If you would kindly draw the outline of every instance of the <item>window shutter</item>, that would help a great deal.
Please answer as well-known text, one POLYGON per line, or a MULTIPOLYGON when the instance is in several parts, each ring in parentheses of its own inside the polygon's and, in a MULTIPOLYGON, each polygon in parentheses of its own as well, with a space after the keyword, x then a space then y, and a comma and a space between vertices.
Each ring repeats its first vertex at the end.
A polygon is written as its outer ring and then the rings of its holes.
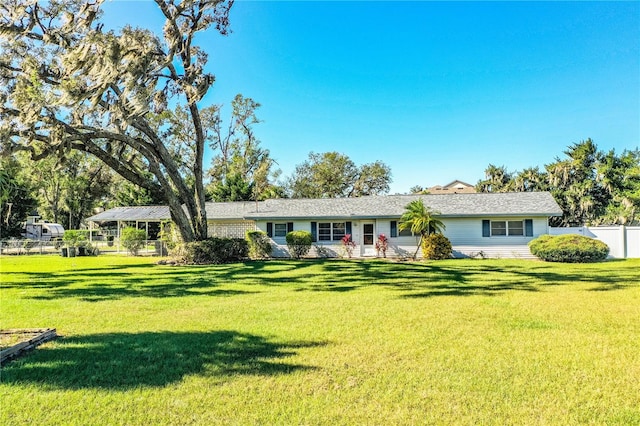
POLYGON ((397 237, 397 221, 391 221, 390 224, 390 237, 393 238, 397 237))
POLYGON ((273 238, 273 223, 271 222, 267 222, 267 236, 271 238, 272 236, 273 238))
POLYGON ((292 222, 288 222, 287 225, 287 232, 292 232, 294 229, 294 223, 292 222))
POLYGON ((347 223, 346 221, 346 234, 352 234, 352 222, 348 221, 347 223))
POLYGON ((482 220, 482 236, 485 237, 490 237, 490 220, 482 220))
POLYGON ((533 223, 532 219, 525 219, 525 236, 533 236, 533 223))
POLYGON ((312 242, 317 242, 317 222, 311 222, 311 228, 312 242))

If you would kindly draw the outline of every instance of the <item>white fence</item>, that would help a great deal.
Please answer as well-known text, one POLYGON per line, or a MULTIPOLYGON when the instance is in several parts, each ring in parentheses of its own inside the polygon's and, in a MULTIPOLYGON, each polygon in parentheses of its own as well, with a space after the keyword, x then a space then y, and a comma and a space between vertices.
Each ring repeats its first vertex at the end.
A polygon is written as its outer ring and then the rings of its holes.
POLYGON ((614 258, 640 258, 640 226, 623 226, 581 227, 549 228, 550 235, 574 234, 578 234, 597 239, 607 244, 610 249, 609 257, 614 258))

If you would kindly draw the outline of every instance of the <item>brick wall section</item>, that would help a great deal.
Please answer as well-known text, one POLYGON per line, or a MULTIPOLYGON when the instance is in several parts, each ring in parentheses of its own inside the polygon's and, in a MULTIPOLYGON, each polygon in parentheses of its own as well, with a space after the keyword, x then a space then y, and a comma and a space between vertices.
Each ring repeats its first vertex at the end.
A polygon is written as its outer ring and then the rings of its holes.
POLYGON ((208 228, 208 234, 210 237, 231 238, 245 238, 246 231, 252 231, 257 229, 255 221, 209 221, 208 228))

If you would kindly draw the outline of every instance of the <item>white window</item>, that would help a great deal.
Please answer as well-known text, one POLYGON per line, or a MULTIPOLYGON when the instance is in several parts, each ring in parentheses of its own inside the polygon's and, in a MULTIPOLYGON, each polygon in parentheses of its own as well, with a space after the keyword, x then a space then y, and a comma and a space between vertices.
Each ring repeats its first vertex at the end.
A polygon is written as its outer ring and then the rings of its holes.
POLYGON ((413 234, 410 228, 405 228, 407 229, 399 230, 398 232, 398 236, 402 237, 407 236, 413 236, 413 234))
POLYGON ((275 223, 274 226, 274 237, 286 237, 287 231, 287 224, 285 223, 275 223))
POLYGON ((524 221, 491 221, 491 236, 524 236, 524 221))
POLYGON ((339 241, 345 236, 346 232, 346 222, 319 222, 318 225, 318 241, 339 241))
POLYGON ((413 234, 409 228, 401 230, 400 229, 400 222, 398 221, 390 221, 390 235, 388 235, 392 238, 399 237, 413 236, 413 234))
POLYGON ((523 236, 524 234, 524 226, 523 221, 509 221, 507 222, 508 228, 508 235, 511 236, 523 236))
POLYGON ((494 236, 506 236, 507 234, 507 226, 506 221, 492 221, 491 224, 491 235, 494 236))

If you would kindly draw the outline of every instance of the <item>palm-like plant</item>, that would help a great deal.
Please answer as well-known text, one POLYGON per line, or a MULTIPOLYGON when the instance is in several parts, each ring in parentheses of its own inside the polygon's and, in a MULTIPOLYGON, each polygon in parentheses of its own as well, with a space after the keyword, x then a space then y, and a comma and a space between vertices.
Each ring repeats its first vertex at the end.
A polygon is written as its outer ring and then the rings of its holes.
POLYGON ((410 229, 414 235, 420 235, 420 239, 415 253, 413 257, 415 259, 425 237, 433 233, 441 233, 446 228, 442 221, 434 217, 439 213, 424 205, 422 199, 416 199, 405 206, 406 211, 404 212, 398 225, 399 230, 403 230, 410 229))

